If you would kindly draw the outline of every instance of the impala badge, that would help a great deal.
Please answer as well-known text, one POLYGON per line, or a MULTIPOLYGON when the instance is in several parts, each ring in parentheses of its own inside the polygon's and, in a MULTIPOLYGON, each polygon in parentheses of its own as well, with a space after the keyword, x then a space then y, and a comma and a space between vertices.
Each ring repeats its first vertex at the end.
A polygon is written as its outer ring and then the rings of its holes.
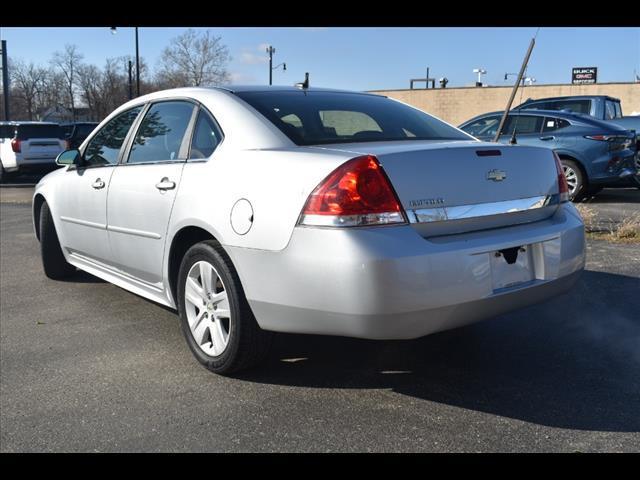
POLYGON ((497 182, 502 181, 507 178, 506 172, 496 169, 491 169, 487 174, 487 180, 492 180, 497 182))

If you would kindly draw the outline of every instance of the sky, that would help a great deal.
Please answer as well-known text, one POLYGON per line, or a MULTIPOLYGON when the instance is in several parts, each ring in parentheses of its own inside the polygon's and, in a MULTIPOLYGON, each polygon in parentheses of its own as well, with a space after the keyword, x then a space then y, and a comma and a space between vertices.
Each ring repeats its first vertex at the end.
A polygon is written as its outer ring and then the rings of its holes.
MULTIPOLYGON (((518 72, 529 42, 538 29, 531 27, 486 27, 480 28, 458 27, 436 28, 393 27, 375 28, 371 27, 231 28, 213 27, 213 31, 229 49, 232 59, 227 66, 234 84, 268 84, 268 56, 265 50, 268 44, 275 47, 274 66, 286 61, 287 70, 278 69, 273 72, 274 84, 291 85, 304 79, 304 73, 309 72, 311 86, 360 90, 409 88, 409 78, 425 78, 427 66, 431 77, 449 79, 448 87, 473 85, 477 78, 472 69, 481 68, 487 71, 482 82, 491 85, 512 85, 516 77, 504 80, 504 73, 518 72)), ((634 75, 640 75, 640 28, 586 28, 542 27, 539 31, 526 75, 535 78, 537 84, 570 83, 572 67, 598 67, 598 83, 634 81, 634 75)), ((86 62, 102 66, 107 58, 135 54, 134 28, 120 26, 113 35, 108 27, 30 27, 0 27, 0 38, 7 41, 8 57, 46 65, 55 51, 64 49, 65 44, 77 44, 86 62)), ((139 29, 140 54, 153 69, 166 45, 186 28, 144 27, 139 29)))

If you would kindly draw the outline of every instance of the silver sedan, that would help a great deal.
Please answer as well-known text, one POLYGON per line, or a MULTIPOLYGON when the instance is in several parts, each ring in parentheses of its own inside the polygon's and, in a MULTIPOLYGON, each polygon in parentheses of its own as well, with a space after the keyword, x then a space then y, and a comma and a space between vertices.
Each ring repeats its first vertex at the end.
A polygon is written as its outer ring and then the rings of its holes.
POLYGON ((403 103, 373 94, 291 87, 176 88, 131 100, 108 116, 77 149, 64 152, 57 158, 61 168, 43 178, 34 191, 33 210, 35 233, 40 242, 45 275, 55 280, 72 275, 77 268, 178 311, 186 340, 196 358, 211 371, 226 374, 257 364, 267 353, 274 332, 340 335, 372 339, 409 339, 460 326, 546 299, 570 289, 585 264, 584 224, 573 205, 567 202, 567 185, 557 157, 550 149, 480 142, 458 129, 403 103))

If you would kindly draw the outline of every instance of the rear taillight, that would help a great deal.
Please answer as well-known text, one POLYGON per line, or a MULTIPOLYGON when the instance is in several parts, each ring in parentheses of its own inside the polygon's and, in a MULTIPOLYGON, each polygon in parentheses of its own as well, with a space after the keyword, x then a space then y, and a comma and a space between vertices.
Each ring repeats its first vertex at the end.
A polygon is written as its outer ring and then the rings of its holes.
POLYGON ((397 224, 406 222, 406 218, 390 182, 375 156, 368 155, 355 158, 343 164, 335 170, 317 186, 308 198, 300 216, 299 225, 340 227, 397 224))
POLYGON ((21 142, 19 139, 15 138, 14 137, 11 141, 11 146, 14 153, 21 153, 21 142))
POLYGON ((558 177, 558 180, 560 203, 569 201, 569 190, 566 178, 564 174, 561 162, 559 157, 555 151, 553 153, 556 165, 558 177))
POLYGON ((584 137, 592 140, 608 142, 610 151, 618 151, 630 148, 634 145, 635 139, 633 136, 615 135, 588 135, 584 137))

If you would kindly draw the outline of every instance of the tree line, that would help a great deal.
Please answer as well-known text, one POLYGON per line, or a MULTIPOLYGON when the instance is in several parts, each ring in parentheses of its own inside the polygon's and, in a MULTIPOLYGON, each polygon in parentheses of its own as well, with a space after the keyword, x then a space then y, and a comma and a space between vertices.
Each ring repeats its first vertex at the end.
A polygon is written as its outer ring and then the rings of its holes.
MULTIPOLYGON (((133 97, 136 93, 136 59, 129 56, 107 58, 103 66, 84 63, 84 58, 77 45, 66 45, 63 51, 55 51, 47 65, 40 65, 20 59, 9 58, 8 65, 10 80, 9 96, 11 120, 41 120, 44 113, 51 108, 66 108, 75 121, 79 106, 87 107, 89 120, 100 121, 118 106, 129 100, 129 60, 133 66, 132 71, 133 97)), ((144 58, 140 58, 140 95, 163 89, 192 86, 211 86, 228 82, 230 77, 227 68, 230 57, 227 46, 209 30, 200 32, 190 29, 172 39, 164 49, 154 71, 149 68, 144 58)), ((0 100, 1 118, 4 119, 4 102, 0 100)))

